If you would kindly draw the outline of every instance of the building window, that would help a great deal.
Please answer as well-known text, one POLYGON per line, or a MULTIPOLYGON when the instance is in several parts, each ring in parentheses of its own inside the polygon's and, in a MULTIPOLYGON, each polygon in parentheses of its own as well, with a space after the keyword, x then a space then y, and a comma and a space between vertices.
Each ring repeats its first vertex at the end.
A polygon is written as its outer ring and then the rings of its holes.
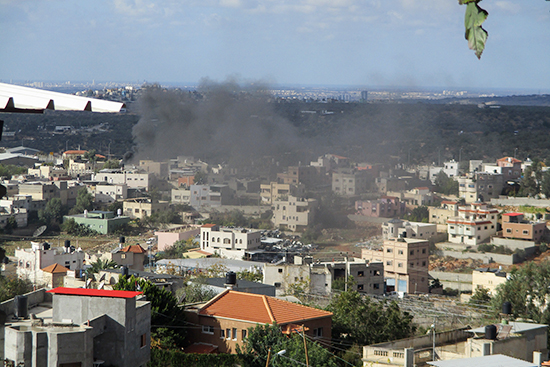
POLYGON ((529 231, 527 230, 523 230, 523 234, 526 235, 530 234, 529 233, 529 231))
POLYGON ((207 325, 203 325, 202 328, 202 333, 209 334, 214 334, 214 327, 212 326, 207 325))
POLYGON ((422 250, 422 254, 425 254, 426 253, 426 249, 424 247, 422 250))
POLYGON ((323 328, 321 327, 319 328, 314 329, 314 336, 317 337, 322 337, 323 335, 323 328))
POLYGON ((228 327, 226 330, 226 337, 227 339, 231 339, 231 331, 228 327))
POLYGON ((223 329, 221 329, 220 334, 220 338, 223 339, 225 338, 225 330, 223 329))
POLYGON ((402 268, 403 267, 403 263, 399 262, 398 265, 399 268, 402 268))
POLYGON ((401 250, 398 250, 398 253, 399 255, 403 255, 404 254, 403 250, 399 249, 401 250))
POLYGON ((237 329, 235 328, 232 329, 233 340, 237 340, 237 329))
POLYGON ((126 254, 122 254, 121 257, 121 259, 125 259, 126 258, 126 254))
POLYGON ((359 284, 358 283, 357 288, 358 291, 362 291, 363 289, 363 284, 359 284))
POLYGON ((426 261, 423 261, 422 264, 422 266, 426 266, 426 261))
POLYGON ((283 271, 282 267, 281 269, 280 267, 278 270, 278 273, 282 273, 283 271))
POLYGON ((281 287, 281 283, 280 282, 276 282, 275 284, 274 282, 274 286, 277 288, 280 288, 281 287))
POLYGON ((364 277, 364 271, 358 271, 358 277, 364 277))
POLYGON ((373 285, 373 289, 380 289, 380 284, 378 283, 374 283, 373 285))
POLYGON ((392 265, 392 261, 391 260, 387 260, 389 261, 386 261, 386 265, 391 266, 392 265))
POLYGON ((247 336, 247 331, 248 330, 244 329, 242 331, 242 340, 245 340, 247 336))
POLYGON ((386 249, 387 253, 392 253, 393 251, 393 249, 389 248, 386 249))
POLYGON ((410 250, 410 255, 414 255, 414 250, 410 250))
POLYGON ((141 338, 140 343, 140 348, 142 348, 146 347, 147 343, 147 339, 146 334, 142 334, 140 340, 141 338))

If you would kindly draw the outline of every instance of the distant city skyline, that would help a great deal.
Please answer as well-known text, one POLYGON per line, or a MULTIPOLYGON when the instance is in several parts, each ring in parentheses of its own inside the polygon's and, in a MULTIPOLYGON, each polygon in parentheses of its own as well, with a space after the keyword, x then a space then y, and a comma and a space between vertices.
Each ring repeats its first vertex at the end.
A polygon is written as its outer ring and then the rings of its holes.
POLYGON ((484 0, 479 4, 490 12, 484 26, 490 34, 482 60, 477 60, 464 38, 464 8, 454 0, 397 0, 391 1, 359 0, 83 0, 76 2, 56 0, 0 0, 0 26, 3 36, 3 49, 0 53, 0 78, 3 82, 18 81, 109 81, 140 84, 144 82, 174 85, 198 84, 204 77, 219 82, 232 78, 243 83, 261 82, 274 88, 307 86, 421 90, 432 89, 493 91, 497 89, 530 93, 549 93, 550 27, 550 3, 542 0, 484 0))

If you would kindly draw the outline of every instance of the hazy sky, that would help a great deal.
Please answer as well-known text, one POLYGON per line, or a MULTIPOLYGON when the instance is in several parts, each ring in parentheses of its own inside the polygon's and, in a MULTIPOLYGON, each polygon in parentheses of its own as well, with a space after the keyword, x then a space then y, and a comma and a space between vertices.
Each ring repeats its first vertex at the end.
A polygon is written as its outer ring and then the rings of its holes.
POLYGON ((320 84, 346 85, 462 88, 469 87, 496 88, 527 88, 544 91, 550 90, 550 2, 542 0, 485 0, 480 3, 490 14, 484 25, 489 33, 488 44, 480 62, 468 47, 464 35, 464 8, 455 0, 0 0, 0 79, 5 82, 12 80, 56 81, 195 82, 204 77, 222 81, 229 76, 282 84, 320 84))

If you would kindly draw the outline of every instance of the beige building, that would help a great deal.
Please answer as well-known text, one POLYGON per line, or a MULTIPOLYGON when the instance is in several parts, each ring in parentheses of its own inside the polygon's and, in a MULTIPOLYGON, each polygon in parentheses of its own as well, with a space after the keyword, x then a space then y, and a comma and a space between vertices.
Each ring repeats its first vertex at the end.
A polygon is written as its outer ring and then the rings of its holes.
POLYGON ((144 171, 155 175, 160 178, 168 178, 169 171, 167 162, 158 162, 150 160, 139 160, 139 168, 144 171))
POLYGON ((169 207, 169 202, 154 202, 149 198, 136 198, 134 199, 128 199, 123 202, 123 214, 133 219, 142 219, 153 214, 158 212, 167 210, 169 207))
POLYGON ((285 200, 276 200, 273 204, 273 214, 272 221, 275 227, 285 230, 298 231, 303 231, 314 222, 315 212, 318 207, 318 203, 316 199, 307 199, 290 196, 285 200))
POLYGON ((267 205, 272 205, 275 201, 287 198, 290 196, 303 197, 305 190, 305 186, 302 184, 292 184, 284 183, 272 182, 268 184, 260 184, 260 191, 261 203, 267 205))
POLYGON ((382 224, 382 236, 384 240, 403 238, 407 238, 428 239, 437 234, 437 225, 432 223, 412 222, 396 219, 392 219, 382 224))
POLYGON ((504 213, 502 216, 502 235, 506 238, 512 238, 540 242, 547 229, 546 225, 546 221, 542 220, 536 221, 527 221, 522 213, 504 213))
POLYGON ((441 224, 447 224, 447 220, 450 218, 457 217, 458 213, 459 201, 450 201, 442 200, 440 207, 429 207, 429 218, 430 223, 441 224))
MULTIPOLYGON (((375 344, 363 347, 363 367, 391 367, 414 366, 426 366, 428 361, 446 361, 500 354, 530 362, 539 351, 544 356, 548 355, 547 342, 547 325, 521 322, 511 322, 507 324, 495 324, 486 326, 495 331, 493 335, 486 335, 486 327, 472 329, 468 327, 440 332, 436 330, 435 335, 430 331, 425 335, 375 344)), ((469 365, 457 363, 452 366, 469 365)))
POLYGON ((490 296, 495 295, 497 287, 507 281, 507 273, 500 270, 500 268, 493 269, 489 268, 477 268, 472 273, 472 293, 475 293, 475 290, 480 288, 487 289, 490 296))
POLYGON ((55 180, 60 178, 64 178, 68 176, 67 170, 61 167, 52 166, 46 165, 42 165, 36 168, 28 168, 28 174, 36 177, 45 178, 51 180, 55 180))
POLYGON ((371 262, 383 262, 384 266, 384 275, 386 283, 386 290, 411 293, 428 293, 429 289, 428 273, 429 257, 429 245, 427 240, 405 238, 386 240, 382 248, 362 248, 362 258, 371 262))
POLYGON ((104 182, 112 184, 127 184, 128 188, 135 189, 140 189, 148 191, 150 187, 154 180, 151 173, 142 173, 130 171, 126 171, 112 170, 106 169, 108 170, 102 170, 92 176, 92 180, 104 182))

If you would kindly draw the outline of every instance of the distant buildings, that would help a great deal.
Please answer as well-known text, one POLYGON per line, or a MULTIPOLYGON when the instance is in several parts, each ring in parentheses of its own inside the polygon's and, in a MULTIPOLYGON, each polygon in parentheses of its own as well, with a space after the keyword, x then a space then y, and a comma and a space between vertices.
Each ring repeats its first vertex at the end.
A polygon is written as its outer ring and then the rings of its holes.
POLYGON ((316 199, 310 199, 300 198, 292 196, 285 198, 283 197, 274 201, 273 204, 273 213, 272 222, 275 228, 294 231, 303 231, 314 222, 318 203, 316 199))
POLYGON ((216 253, 224 257, 232 259, 241 259, 246 256, 248 252, 259 248, 261 241, 261 236, 260 231, 252 230, 241 228, 231 228, 221 227, 215 224, 205 224, 200 229, 200 246, 201 250, 210 253, 216 253))

